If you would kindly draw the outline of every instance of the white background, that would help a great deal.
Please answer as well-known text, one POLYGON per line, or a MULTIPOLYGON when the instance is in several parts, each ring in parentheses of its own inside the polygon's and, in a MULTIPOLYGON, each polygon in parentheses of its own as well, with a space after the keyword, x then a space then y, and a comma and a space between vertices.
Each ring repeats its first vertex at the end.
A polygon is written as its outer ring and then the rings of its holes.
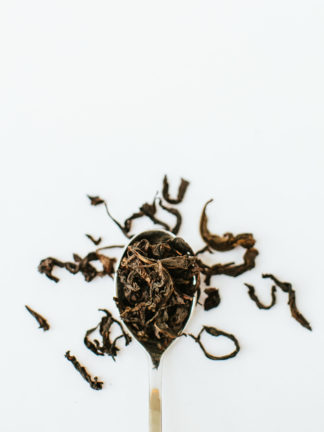
MULTIPOLYGON (((221 289, 222 304, 210 312, 198 309, 189 329, 196 333, 206 323, 236 334, 242 346, 239 356, 224 363, 207 360, 192 340, 179 340, 166 355, 164 372, 163 419, 165 431, 275 432, 319 432, 324 430, 323 333, 324 328, 323 229, 323 194, 324 2, 313 0, 139 1, 1 1, 0 14, 1 228, 1 406, 0 429, 5 432, 32 431, 147 431, 147 400, 148 376, 145 354, 136 342, 122 351, 115 364, 111 358, 98 358, 85 348, 82 341, 85 331, 100 319, 99 306, 114 310, 112 281, 108 278, 87 284, 80 276, 57 271, 62 280, 56 284, 37 272, 38 260, 50 255, 69 261, 72 252, 87 253, 93 247, 84 234, 103 235, 105 244, 123 241, 122 235, 100 208, 90 207, 86 193, 105 196, 115 216, 123 220, 160 189, 163 173, 169 174, 174 193, 181 175, 192 182, 181 208, 184 218, 181 234, 196 250, 203 245, 197 229, 201 210, 207 198, 215 198, 208 212, 212 232, 254 232, 260 252, 255 270, 238 278, 218 277, 212 283, 221 289), (261 298, 268 303, 270 283, 259 278, 262 272, 271 272, 293 283, 301 312, 311 321, 314 331, 310 333, 291 318, 285 293, 278 293, 278 304, 271 311, 260 311, 249 299, 243 282, 254 283, 261 298), (106 383, 100 393, 89 388, 63 356, 68 348, 106 383), (27 303, 47 317, 53 328, 44 334, 23 307, 27 303)), ((232 345, 205 338, 214 353, 225 353, 232 345)), ((233 256, 217 254, 212 259, 225 262, 233 256)), ((136 231, 152 225, 141 222, 134 227, 136 231)))

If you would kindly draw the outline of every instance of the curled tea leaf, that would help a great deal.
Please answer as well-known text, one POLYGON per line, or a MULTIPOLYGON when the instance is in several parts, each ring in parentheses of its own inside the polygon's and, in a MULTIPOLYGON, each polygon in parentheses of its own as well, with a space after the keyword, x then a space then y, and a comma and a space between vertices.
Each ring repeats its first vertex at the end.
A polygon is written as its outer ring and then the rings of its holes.
POLYGON ((84 339, 84 343, 88 349, 92 351, 96 355, 102 356, 105 354, 111 356, 114 361, 119 349, 116 344, 119 339, 124 338, 126 347, 131 341, 131 337, 124 329, 122 325, 118 320, 114 318, 110 311, 103 309, 98 309, 105 313, 101 320, 96 327, 89 329, 86 333, 84 339), (121 335, 117 336, 114 340, 111 340, 110 334, 111 328, 114 324, 118 325, 121 331, 121 335), (97 339, 91 341, 89 337, 92 333, 98 329, 99 327, 99 332, 102 338, 101 344, 97 339))
POLYGON ((178 193, 177 198, 171 198, 169 194, 169 183, 166 175, 165 174, 163 181, 163 186, 162 193, 163 197, 168 203, 173 204, 178 204, 182 202, 188 186, 189 186, 189 182, 181 177, 181 181, 178 189, 178 193))
POLYGON ((252 234, 248 233, 239 234, 235 236, 231 233, 226 233, 222 236, 215 234, 210 233, 207 226, 208 222, 206 211, 207 205, 214 200, 210 199, 205 205, 203 209, 200 221, 200 233, 203 239, 207 244, 211 248, 218 251, 228 251, 233 249, 237 247, 237 246, 241 246, 247 249, 251 248, 255 245, 255 240, 252 234))
POLYGON ((98 239, 95 239, 92 235, 88 234, 85 234, 96 246, 100 244, 102 240, 100 236, 98 239))
POLYGON ((306 328, 311 331, 312 329, 310 324, 305 318, 299 311, 296 304, 296 294, 292 287, 292 284, 288 282, 282 282, 277 279, 274 275, 270 274, 263 274, 262 277, 265 278, 270 278, 276 285, 279 288, 284 292, 288 294, 288 304, 290 308, 291 314, 293 318, 306 328))
POLYGON ((268 305, 264 305, 259 299, 255 293, 255 287, 247 283, 245 283, 245 285, 248 289, 248 295, 250 296, 251 300, 255 302, 255 303, 259 309, 270 309, 275 305, 276 301, 276 287, 274 286, 272 287, 271 292, 271 303, 268 305))
POLYGON ((197 342, 204 353, 206 357, 212 360, 226 360, 232 358, 236 356, 240 350, 239 342, 235 336, 231 334, 225 332, 214 327, 208 326, 203 326, 197 336, 191 334, 187 334, 197 342), (230 353, 226 355, 220 356, 216 356, 209 353, 205 348, 201 341, 201 335, 205 331, 212 336, 218 337, 219 336, 223 336, 233 341, 236 348, 230 353))
POLYGON ((157 212, 156 203, 156 199, 155 197, 153 201, 150 205, 150 203, 145 203, 140 207, 140 211, 146 216, 155 224, 157 224, 161 226, 165 229, 169 231, 170 229, 169 225, 156 217, 156 210, 157 212))
MULTIPOLYGON (((68 262, 63 262, 51 257, 45 259, 40 262, 38 269, 40 273, 45 273, 47 277, 56 282, 60 280, 51 273, 56 266, 64 268, 69 272, 73 274, 81 273, 84 277, 85 281, 90 282, 96 277, 103 277, 107 275, 113 278, 114 270, 114 266, 116 262, 116 258, 112 258, 98 252, 99 250, 108 249, 108 247, 98 249, 98 251, 88 253, 84 258, 74 253, 73 256, 74 262, 66 261, 68 262), (95 261, 100 261, 103 267, 102 270, 97 270, 95 266, 91 263, 95 261)), ((116 248, 120 246, 112 246, 116 248)))
POLYGON ((166 211, 172 214, 176 217, 176 223, 172 229, 171 230, 172 233, 176 235, 177 235, 181 226, 182 221, 182 217, 180 213, 177 209, 165 206, 162 202, 161 198, 159 201, 159 203, 160 207, 166 211))
POLYGON ((216 264, 212 266, 208 266, 201 261, 199 261, 201 268, 201 272, 206 275, 205 281, 208 286, 212 276, 224 274, 229 276, 236 277, 254 268, 255 266, 255 261, 258 254, 258 250, 254 248, 249 248, 251 249, 247 249, 243 257, 243 263, 239 264, 235 264, 231 262, 224 264, 216 264))
POLYGON ((42 260, 41 261, 38 267, 38 271, 45 274, 50 280, 52 280, 57 283, 59 280, 59 278, 53 275, 52 272, 53 270, 56 266, 61 268, 64 267, 64 263, 52 257, 49 257, 42 260))

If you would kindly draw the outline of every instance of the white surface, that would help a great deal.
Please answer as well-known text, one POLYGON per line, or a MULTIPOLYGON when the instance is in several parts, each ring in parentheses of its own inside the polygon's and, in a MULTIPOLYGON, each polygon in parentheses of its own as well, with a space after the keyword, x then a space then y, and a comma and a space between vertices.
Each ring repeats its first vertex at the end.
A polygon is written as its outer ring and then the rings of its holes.
MULTIPOLYGON (((105 243, 122 242, 122 236, 106 216, 103 208, 91 208, 84 194, 99 194, 108 199, 115 217, 123 219, 159 190, 163 173, 169 173, 174 190, 181 175, 192 182, 181 208, 184 218, 181 234, 196 250, 202 246, 198 231, 199 214, 207 198, 216 198, 208 210, 211 230, 255 233, 260 254, 255 270, 236 279, 221 277, 212 282, 221 289, 221 307, 207 313, 198 309, 190 329, 197 331, 202 324, 210 324, 238 335, 242 349, 238 357, 223 363, 207 360, 192 340, 179 340, 166 357, 164 384, 164 431, 279 432, 320 432, 324 429, 323 346, 324 313, 323 258, 323 118, 324 112, 323 1, 299 1, 119 1, 8 1, 0 2, 1 67, 0 71, 1 171, 1 345, 1 406, 0 429, 5 432, 32 431, 145 431, 147 426, 147 368, 145 355, 135 342, 121 353, 116 364, 109 358, 97 358, 83 346, 84 332, 99 320, 98 307, 115 309, 112 299, 112 281, 105 279, 88 284, 81 277, 58 271, 61 281, 57 286, 36 271, 39 260, 49 255, 69 260, 72 252, 85 253, 93 247, 83 234, 103 235, 105 243), (315 328, 311 334, 290 317, 286 296, 279 292, 277 305, 272 311, 261 311, 249 300, 243 282, 255 283, 262 300, 269 301, 269 284, 259 278, 262 271, 272 272, 294 284, 300 309, 315 328), (107 383, 103 391, 95 392, 86 385, 63 356, 67 348, 107 383), (24 309, 25 302, 48 317, 53 329, 44 334, 24 309)), ((228 260, 219 253, 214 259, 228 260)), ((138 223, 137 230, 150 225, 138 223)))

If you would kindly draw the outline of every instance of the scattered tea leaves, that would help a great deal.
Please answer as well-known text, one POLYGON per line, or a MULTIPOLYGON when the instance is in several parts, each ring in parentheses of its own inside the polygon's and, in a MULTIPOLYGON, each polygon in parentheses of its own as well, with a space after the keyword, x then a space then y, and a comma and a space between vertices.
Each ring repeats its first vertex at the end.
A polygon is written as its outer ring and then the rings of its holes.
POLYGON ((181 181, 178 190, 178 194, 177 198, 171 198, 169 194, 169 183, 166 175, 165 175, 163 180, 163 184, 162 193, 163 197, 168 203, 173 204, 178 204, 182 202, 188 186, 189 186, 189 182, 181 177, 181 181))
POLYGON ((205 282, 208 286, 212 276, 219 275, 223 274, 229 276, 236 277, 254 268, 255 266, 255 261, 258 254, 258 250, 254 248, 249 248, 251 249, 247 249, 243 257, 243 264, 236 264, 232 262, 224 264, 216 264, 212 266, 208 266, 200 261, 201 267, 201 272, 206 275, 205 282))
POLYGON ((227 360, 227 359, 235 357, 238 353, 240 349, 240 347, 239 343, 237 339, 234 335, 227 333, 214 327, 208 326, 203 326, 197 336, 191 335, 193 334, 189 334, 187 335, 191 337, 197 342, 204 353, 206 357, 212 360, 227 360), (234 342, 235 348, 232 352, 226 355, 220 356, 216 356, 209 353, 205 348, 201 341, 201 335, 202 335, 204 331, 205 331, 212 336, 218 337, 219 336, 223 336, 228 338, 234 342))
POLYGON ((41 328, 45 331, 49 330, 50 328, 50 326, 45 318, 41 315, 29 307, 30 306, 25 305, 25 307, 32 316, 36 319, 39 324, 39 328, 41 328))
POLYGON ((116 344, 119 339, 124 338, 126 347, 130 343, 132 339, 130 335, 125 331, 121 323, 116 319, 112 315, 108 310, 104 309, 98 309, 106 314, 104 315, 101 320, 97 326, 93 328, 88 330, 84 338, 84 342, 87 348, 91 350, 95 354, 101 356, 105 354, 111 356, 114 361, 119 349, 116 344), (110 334, 111 328, 113 324, 117 324, 121 331, 121 335, 117 336, 112 342, 110 339, 110 334), (99 327, 99 332, 102 338, 102 343, 95 339, 92 341, 88 338, 92 333, 98 329, 99 327))
POLYGON ((164 205, 161 199, 159 199, 159 204, 161 208, 168 212, 172 214, 176 217, 176 222, 175 226, 171 229, 171 232, 176 235, 177 235, 181 226, 182 221, 182 217, 179 211, 175 208, 168 207, 164 205))
POLYGON ((100 244, 102 240, 100 236, 97 240, 93 237, 93 236, 89 234, 85 234, 96 246, 100 244))
POLYGON ((98 196, 91 196, 87 195, 90 200, 91 204, 91 205, 95 206, 105 203, 105 201, 98 196))
POLYGON ((215 234, 211 234, 207 227, 208 219, 206 213, 206 208, 209 203, 213 201, 211 198, 205 205, 203 209, 200 221, 200 233, 203 239, 207 244, 211 248, 218 251, 228 251, 233 249, 237 247, 237 246, 241 246, 247 249, 251 248, 255 245, 255 240, 252 234, 248 233, 239 234, 235 236, 231 232, 226 233, 222 236, 215 234))
POLYGON ((276 287, 274 286, 272 286, 271 293, 271 303, 268 305, 264 305, 259 299, 255 293, 255 289, 254 286, 247 283, 245 283, 245 285, 248 289, 248 295, 250 296, 251 300, 255 302, 255 303, 259 309, 270 309, 275 305, 276 301, 276 287))
POLYGON ((156 205, 156 199, 155 197, 153 201, 150 205, 150 203, 145 203, 140 207, 140 211, 146 216, 155 224, 162 226, 165 230, 170 231, 170 228, 168 224, 162 221, 156 217, 157 208, 156 205))
POLYGON ((220 303, 221 299, 220 297, 219 290, 216 288, 207 288, 203 291, 207 294, 207 296, 204 302, 204 310, 206 310, 207 311, 217 307, 220 303))
POLYGON ((289 305, 292 317, 296 320, 303 326, 309 330, 311 331, 312 329, 310 324, 305 318, 299 311, 297 308, 296 303, 296 294, 292 287, 292 284, 288 282, 282 282, 277 279, 274 275, 270 274, 263 274, 262 277, 265 278, 270 278, 276 285, 279 288, 284 292, 288 294, 288 305, 289 305))
POLYGON ((84 380, 88 382, 91 388, 95 390, 101 390, 103 386, 103 382, 99 381, 98 382, 98 377, 96 377, 92 378, 88 371, 87 371, 85 367, 80 364, 76 357, 70 354, 70 351, 67 351, 65 355, 68 361, 72 363, 74 367, 80 374, 84 379, 84 380))
POLYGON ((51 257, 42 260, 38 267, 39 273, 45 273, 48 278, 58 283, 59 278, 53 275, 52 272, 56 266, 64 268, 69 272, 73 274, 81 273, 87 282, 91 282, 96 277, 103 277, 107 275, 112 278, 114 273, 114 266, 117 260, 115 259, 99 253, 99 250, 108 249, 109 246, 89 253, 83 258, 79 255, 75 253, 73 255, 74 262, 69 261, 63 262, 51 257), (98 270, 91 263, 98 260, 102 265, 102 270, 98 270))
MULTIPOLYGON (((138 340, 151 351, 154 365, 158 366, 161 354, 175 338, 183 335, 182 330, 189 316, 194 296, 197 302, 201 291, 200 284, 200 273, 205 274, 205 284, 209 286, 212 276, 223 275, 236 277, 254 268, 258 252, 253 234, 245 233, 235 235, 230 232, 220 235, 211 233, 208 228, 207 207, 212 200, 208 200, 203 208, 199 225, 200 233, 205 245, 194 254, 188 244, 182 239, 178 237, 159 243, 152 243, 145 238, 129 246, 122 260, 118 275, 124 287, 122 296, 115 300, 123 321, 132 331, 138 340), (197 256, 205 252, 212 254, 216 251, 224 252, 232 250, 238 247, 244 248, 243 262, 238 264, 231 262, 223 264, 216 262, 212 265, 206 264, 197 256)), ((172 198, 169 193, 169 183, 166 174, 163 180, 162 199, 156 195, 152 202, 146 202, 135 212, 121 223, 111 215, 106 201, 98 196, 88 196, 91 206, 103 205, 109 217, 119 228, 127 238, 131 238, 132 225, 135 220, 145 217, 155 224, 177 235, 182 224, 182 215, 176 208, 167 206, 164 202, 175 205, 183 201, 189 182, 181 178, 176 198, 172 198), (173 215, 176 219, 173 227, 156 216, 160 209, 173 215)), ((54 268, 63 268, 72 274, 81 273, 86 281, 90 282, 97 277, 109 276, 114 277, 116 258, 107 256, 102 251, 125 246, 119 245, 112 245, 98 248, 82 257, 73 253, 73 261, 64 262, 52 257, 42 259, 37 269, 56 283, 60 279, 53 274, 54 268), (95 268, 94 263, 100 263, 101 270, 95 268)), ((117 343, 120 339, 124 339, 124 344, 129 345, 131 338, 117 319, 106 309, 100 309, 104 314, 97 326, 88 330, 85 335, 84 342, 87 348, 98 356, 109 355, 115 360, 119 350, 117 343), (111 330, 113 325, 118 325, 121 333, 112 340, 111 330), (100 333, 101 341, 90 338, 96 330, 100 333)), ((213 360, 225 360, 236 356, 240 349, 236 336, 209 326, 203 326, 198 335, 187 334, 197 342, 207 357, 213 360), (205 348, 201 341, 203 332, 215 337, 222 336, 229 338, 235 344, 235 349, 229 354, 221 356, 212 355, 205 348)), ((271 309, 276 302, 276 287, 288 294, 288 302, 292 316, 303 326, 311 330, 310 324, 298 310, 296 304, 296 295, 290 283, 280 281, 271 274, 264 274, 262 278, 270 278, 275 284, 271 291, 271 303, 267 306, 259 300, 253 285, 246 284, 250 297, 260 309, 271 309)), ((103 383, 92 377, 68 350, 66 357, 94 389, 101 389, 103 383)), ((204 288, 206 296, 203 308, 207 311, 217 307, 221 301, 218 288, 204 288)), ((26 305, 27 310, 35 317, 43 330, 48 330, 49 326, 46 320, 26 305)), ((101 242, 101 237, 95 239, 91 234, 85 234, 97 247, 101 242)))
POLYGON ((42 260, 41 261, 38 267, 38 271, 45 274, 50 280, 52 280, 57 283, 59 280, 59 278, 53 275, 52 272, 55 267, 59 267, 62 268, 64 267, 64 263, 52 257, 49 257, 42 260))

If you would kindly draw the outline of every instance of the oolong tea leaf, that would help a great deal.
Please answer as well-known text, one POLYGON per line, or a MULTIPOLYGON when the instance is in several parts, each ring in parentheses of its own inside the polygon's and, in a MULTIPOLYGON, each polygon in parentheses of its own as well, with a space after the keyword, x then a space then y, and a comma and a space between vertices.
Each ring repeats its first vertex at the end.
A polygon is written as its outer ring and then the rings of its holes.
MULTIPOLYGON (((115 300, 122 320, 138 341, 144 345, 151 354, 154 365, 158 367, 161 355, 174 339, 181 336, 190 336, 202 350, 206 357, 212 360, 225 360, 235 357, 241 348, 235 335, 205 324, 197 335, 182 333, 188 319, 193 302, 202 305, 198 302, 201 291, 206 294, 203 304, 204 309, 216 317, 217 311, 211 311, 220 305, 222 288, 210 288, 211 280, 220 275, 238 277, 255 268, 258 252, 253 234, 248 232, 236 234, 228 232, 222 235, 210 232, 207 208, 212 200, 208 200, 203 206, 199 224, 199 229, 203 245, 195 254, 186 241, 179 237, 172 238, 171 231, 175 236, 180 232, 182 223, 182 214, 174 205, 180 204, 186 195, 189 184, 187 180, 181 178, 176 197, 170 195, 168 177, 164 175, 161 193, 156 194, 152 201, 146 201, 121 222, 113 217, 105 199, 96 195, 88 197, 92 206, 103 206, 108 216, 120 230, 126 238, 131 239, 134 234, 134 224, 137 219, 144 218, 148 222, 147 230, 152 230, 157 225, 167 231, 171 238, 158 242, 143 238, 139 240, 137 236, 130 243, 122 258, 118 273, 114 272, 117 258, 106 255, 105 250, 124 247, 120 245, 110 245, 101 247, 82 255, 74 253, 72 261, 63 261, 51 256, 41 260, 38 267, 38 271, 54 282, 59 282, 58 276, 52 273, 61 268, 73 275, 81 274, 86 282, 91 282, 99 277, 119 278, 123 289, 115 300), (234 348, 231 353, 223 355, 211 355, 202 342, 202 334, 214 337, 226 337, 233 342, 234 348), (230 251, 236 248, 243 248, 243 258, 241 262, 221 262, 218 252, 230 251), (208 263, 201 259, 201 254, 207 254, 208 263), (170 216, 174 217, 174 223, 168 223, 170 216)), ((108 355, 115 361, 122 346, 126 346, 132 341, 122 324, 104 307, 103 314, 97 325, 85 331, 84 344, 90 351, 99 356, 108 355), (112 329, 117 327, 120 333, 112 338, 112 329), (95 331, 100 335, 96 340, 95 331)), ((292 317, 304 327, 311 331, 311 325, 297 308, 295 291, 290 283, 281 281, 270 272, 261 276, 274 282, 271 292, 271 301, 265 305, 257 296, 253 285, 246 283, 250 299, 262 310, 270 309, 276 304, 276 289, 278 288, 288 295, 288 303, 292 317)), ((93 378, 68 350, 66 357, 93 389, 101 389, 103 384, 97 377, 93 378)), ((35 317, 45 331, 50 327, 45 319, 26 305, 27 310, 35 317)), ((102 241, 86 234, 89 239, 97 246, 102 241)))

